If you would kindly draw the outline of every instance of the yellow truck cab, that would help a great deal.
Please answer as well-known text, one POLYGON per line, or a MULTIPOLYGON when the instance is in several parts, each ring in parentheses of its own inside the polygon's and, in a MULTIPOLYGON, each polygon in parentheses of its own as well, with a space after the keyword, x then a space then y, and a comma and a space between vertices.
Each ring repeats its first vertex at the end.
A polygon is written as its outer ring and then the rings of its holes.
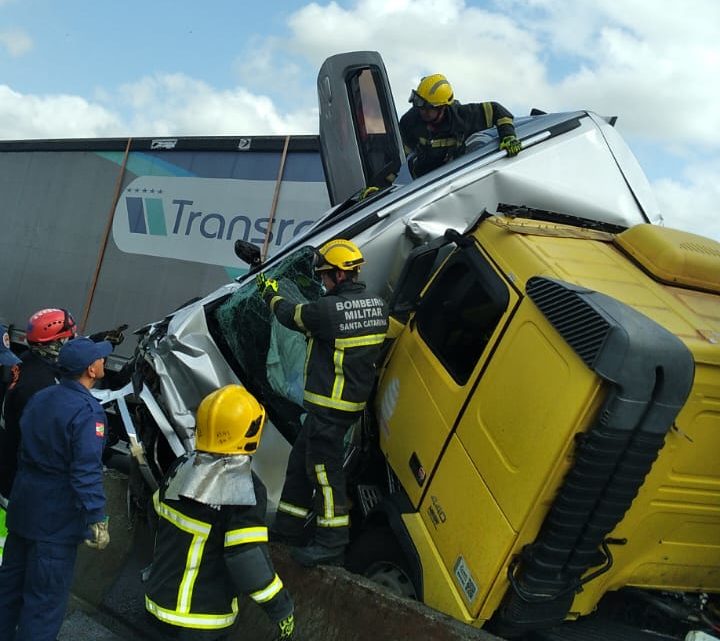
MULTIPOLYGON (((616 234, 510 216, 487 216, 466 234, 448 234, 453 248, 410 306, 396 305, 399 329, 380 376, 375 406, 381 449, 407 501, 394 528, 420 595, 428 605, 478 627, 491 619, 497 632, 510 636, 591 613, 605 593, 629 586, 659 590, 714 592, 720 591, 720 292, 720 242, 646 223, 616 234)), ((421 251, 415 266, 411 256, 399 287, 419 290, 431 260, 421 251)))
MULTIPOLYGON (((265 404, 269 418, 253 467, 268 489, 269 506, 278 501, 288 452, 301 427, 306 346, 302 335, 285 336, 256 291, 255 274, 260 270, 299 303, 322 295, 311 265, 316 249, 335 237, 353 240, 366 258, 360 276, 374 294, 388 298, 392 326, 364 418, 348 432, 346 462, 351 510, 351 539, 345 566, 462 621, 504 637, 529 641, 705 641, 720 630, 720 256, 719 242, 665 227, 645 175, 610 119, 585 110, 553 114, 535 110, 514 120, 523 151, 509 158, 491 129, 467 138, 465 152, 415 180, 409 179, 392 92, 382 60, 377 52, 351 52, 326 59, 318 75, 321 150, 332 210, 263 263, 260 249, 241 243, 235 247, 250 273, 142 330, 135 366, 143 378, 114 393, 127 434, 142 441, 138 468, 150 488, 168 450, 176 457, 192 446, 195 409, 207 392, 227 383, 242 383, 265 404), (137 430, 124 403, 132 396, 141 401, 137 430)), ((306 523, 309 539, 315 522, 312 513, 306 523)))

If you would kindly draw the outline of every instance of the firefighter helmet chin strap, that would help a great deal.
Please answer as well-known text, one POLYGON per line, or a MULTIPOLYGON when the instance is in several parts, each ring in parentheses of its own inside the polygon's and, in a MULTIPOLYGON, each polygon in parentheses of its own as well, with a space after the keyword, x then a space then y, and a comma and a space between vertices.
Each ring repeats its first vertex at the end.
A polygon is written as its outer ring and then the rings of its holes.
POLYGON ((165 493, 166 498, 178 500, 180 496, 195 500, 203 504, 214 506, 230 505, 251 506, 257 504, 251 470, 251 457, 247 455, 223 455, 194 451, 177 467, 165 493))

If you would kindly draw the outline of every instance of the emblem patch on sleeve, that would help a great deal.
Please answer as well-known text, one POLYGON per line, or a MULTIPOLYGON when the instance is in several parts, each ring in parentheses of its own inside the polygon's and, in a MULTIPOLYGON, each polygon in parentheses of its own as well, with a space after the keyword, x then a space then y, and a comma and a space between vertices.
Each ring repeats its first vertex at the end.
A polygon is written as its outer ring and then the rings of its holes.
POLYGON ((105 427, 104 423, 100 422, 96 422, 95 426, 96 434, 97 437, 104 437, 105 433, 105 427))

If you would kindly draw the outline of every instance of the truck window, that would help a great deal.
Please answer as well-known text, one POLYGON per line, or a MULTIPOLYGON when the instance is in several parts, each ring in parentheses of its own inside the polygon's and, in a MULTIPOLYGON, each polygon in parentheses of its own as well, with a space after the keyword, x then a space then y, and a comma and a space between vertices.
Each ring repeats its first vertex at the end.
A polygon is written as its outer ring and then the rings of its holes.
POLYGON ((508 304, 509 297, 506 285, 474 248, 466 248, 457 252, 451 257, 433 282, 420 303, 415 318, 417 329, 421 337, 458 384, 463 385, 467 382, 508 304))
POLYGON ((367 185, 383 186, 395 179, 388 176, 399 169, 394 166, 397 160, 396 142, 387 130, 386 123, 387 114, 383 110, 377 87, 381 81, 378 72, 370 69, 364 69, 348 78, 349 94, 352 105, 352 112, 367 185))

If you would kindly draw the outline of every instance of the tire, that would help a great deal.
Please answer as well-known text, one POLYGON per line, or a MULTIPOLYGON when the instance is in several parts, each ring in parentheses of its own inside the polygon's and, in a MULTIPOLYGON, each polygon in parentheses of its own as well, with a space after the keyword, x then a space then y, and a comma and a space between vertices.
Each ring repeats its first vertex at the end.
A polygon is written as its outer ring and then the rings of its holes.
POLYGON ((411 578, 410 567, 400 546, 392 530, 388 527, 380 527, 364 531, 351 545, 346 556, 346 567, 349 571, 362 575, 386 588, 390 592, 400 597, 417 600, 418 592, 411 578))

